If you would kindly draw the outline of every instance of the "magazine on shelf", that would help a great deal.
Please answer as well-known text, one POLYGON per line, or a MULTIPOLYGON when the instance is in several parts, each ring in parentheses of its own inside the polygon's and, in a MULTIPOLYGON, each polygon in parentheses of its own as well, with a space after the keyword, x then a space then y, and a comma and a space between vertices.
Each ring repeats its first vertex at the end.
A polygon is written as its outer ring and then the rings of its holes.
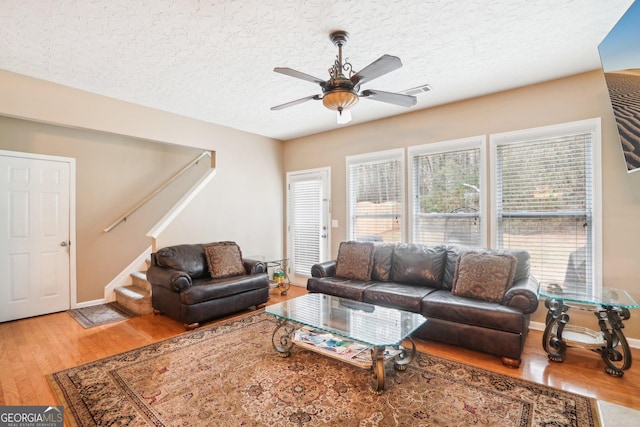
MULTIPOLYGON (((303 327, 295 331, 294 340, 303 343, 310 344, 319 350, 346 360, 351 360, 358 363, 372 363, 371 354, 372 347, 363 343, 352 340, 308 327, 303 327)), ((400 354, 401 350, 391 347, 386 347, 384 356, 385 360, 400 354)))

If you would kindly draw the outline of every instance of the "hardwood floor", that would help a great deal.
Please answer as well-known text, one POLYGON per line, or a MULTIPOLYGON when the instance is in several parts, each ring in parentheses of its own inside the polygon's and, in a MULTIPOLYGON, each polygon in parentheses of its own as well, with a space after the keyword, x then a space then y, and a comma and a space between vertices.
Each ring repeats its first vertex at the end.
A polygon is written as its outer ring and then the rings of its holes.
MULTIPOLYGON (((0 405, 50 405, 56 403, 44 375, 171 337, 184 331, 182 324, 165 316, 146 315, 99 327, 84 329, 66 312, 9 322, 0 323, 0 405)), ((507 375, 524 379, 635 409, 640 409, 640 367, 634 365, 620 378, 611 377, 604 372, 604 366, 598 354, 583 349, 569 349, 564 363, 549 362, 541 344, 541 331, 531 331, 528 337, 521 366, 517 369, 508 368, 502 365, 499 358, 455 347, 433 342, 417 341, 418 350, 507 375)), ((287 297, 283 297, 272 291, 270 304, 305 293, 305 288, 292 286, 287 297)), ((640 364, 640 350, 632 349, 633 358, 640 364)))

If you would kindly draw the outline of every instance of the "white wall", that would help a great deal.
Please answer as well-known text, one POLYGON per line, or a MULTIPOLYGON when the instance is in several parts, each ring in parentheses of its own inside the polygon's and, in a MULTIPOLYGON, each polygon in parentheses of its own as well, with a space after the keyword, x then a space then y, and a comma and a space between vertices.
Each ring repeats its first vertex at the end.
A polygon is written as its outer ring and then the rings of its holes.
POLYGON ((208 158, 173 184, 110 233, 103 233, 103 229, 206 149, 216 152, 217 175, 209 185, 179 217, 157 243, 163 244, 206 242, 221 240, 237 240, 244 253, 267 254, 282 252, 283 214, 282 204, 284 181, 282 170, 282 142, 216 125, 108 98, 0 70, 0 149, 77 158, 77 302, 102 299, 105 286, 152 243, 145 235, 187 189, 201 177, 207 167, 208 158))
MULTIPOLYGON (((285 142, 284 161, 285 172, 331 166, 333 219, 338 219, 340 227, 331 229, 332 252, 335 257, 339 245, 346 237, 346 201, 345 156, 457 139, 479 135, 486 135, 601 117, 602 123, 602 185, 603 273, 605 286, 625 289, 640 303, 640 262, 638 262, 640 231, 637 220, 640 216, 640 173, 627 174, 603 75, 599 69, 592 72, 419 111, 285 142)), ((632 310, 631 319, 626 322, 625 335, 640 339, 640 310, 632 310)), ((592 313, 582 316, 584 325, 598 329, 592 313)), ((542 303, 532 320, 544 322, 545 309, 542 303)))

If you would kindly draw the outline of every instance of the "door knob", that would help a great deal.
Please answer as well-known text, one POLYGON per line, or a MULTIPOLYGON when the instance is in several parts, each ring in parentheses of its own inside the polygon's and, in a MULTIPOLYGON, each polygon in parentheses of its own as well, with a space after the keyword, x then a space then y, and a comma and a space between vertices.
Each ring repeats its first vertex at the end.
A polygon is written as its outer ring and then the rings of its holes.
POLYGON ((69 244, 65 241, 61 241, 63 242, 60 242, 60 246, 65 247, 69 244))

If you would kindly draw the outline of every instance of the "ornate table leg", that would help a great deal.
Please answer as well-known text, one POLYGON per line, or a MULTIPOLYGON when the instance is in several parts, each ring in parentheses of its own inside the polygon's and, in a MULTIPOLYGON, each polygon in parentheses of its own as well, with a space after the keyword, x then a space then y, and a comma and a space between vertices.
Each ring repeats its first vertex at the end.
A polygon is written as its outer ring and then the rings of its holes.
POLYGON ((569 315, 566 313, 570 307, 564 305, 561 300, 547 299, 544 304, 548 309, 546 320, 546 325, 542 340, 543 348, 548 354, 549 360, 556 362, 563 362, 566 350, 566 345, 562 338, 562 332, 569 319, 569 315))
POLYGON ((407 338, 411 343, 412 348, 409 354, 407 354, 407 349, 402 346, 398 347, 401 349, 401 353, 395 358, 394 363, 394 368, 399 371, 403 371, 406 370, 408 364, 412 362, 415 357, 416 352, 416 348, 415 343, 411 337, 407 338))
POLYGON ((290 287, 290 281, 288 276, 286 272, 285 273, 284 280, 280 283, 278 285, 279 291, 280 289, 280 294, 283 296, 287 295, 288 291, 290 287))
MULTIPOLYGON (((386 346, 372 347, 372 391, 377 394, 381 394, 384 390, 386 377, 384 357, 386 346)), ((394 368, 399 371, 403 371, 406 370, 408 364, 412 362, 415 357, 416 351, 415 343, 411 337, 408 338, 411 344, 411 349, 408 353, 408 350, 402 346, 395 347, 401 350, 401 353, 396 356, 394 360, 394 368)))
POLYGON ((373 361, 372 370, 372 391, 376 394, 380 394, 383 392, 385 385, 385 369, 384 358, 385 346, 376 346, 372 348, 372 363, 373 361))
POLYGON ((625 308, 617 308, 610 306, 605 306, 594 314, 598 317, 598 323, 606 341, 606 345, 598 350, 606 366, 605 372, 613 376, 619 377, 623 375, 625 370, 631 366, 632 360, 632 356, 627 342, 621 329, 624 327, 622 320, 628 320, 630 316, 629 310, 625 308))
POLYGON ((295 325, 290 321, 285 319, 279 318, 275 329, 272 336, 272 343, 275 350, 278 351, 281 357, 287 357, 290 355, 290 351, 293 345, 293 333, 295 330, 295 325))
POLYGON ((288 267, 288 261, 284 260, 281 263, 280 267, 281 269, 284 273, 284 280, 279 285, 279 287, 281 295, 287 295, 288 291, 290 287, 290 280, 287 273, 288 267))

